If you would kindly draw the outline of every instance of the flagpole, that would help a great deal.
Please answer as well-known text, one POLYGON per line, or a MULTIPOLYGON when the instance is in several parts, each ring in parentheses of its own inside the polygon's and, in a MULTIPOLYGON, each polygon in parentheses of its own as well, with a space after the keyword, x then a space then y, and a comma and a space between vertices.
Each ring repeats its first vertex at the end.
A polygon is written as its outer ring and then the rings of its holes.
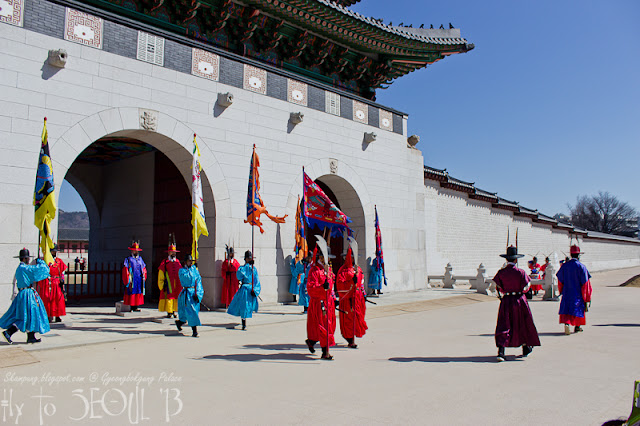
MULTIPOLYGON (((251 227, 252 231, 251 238, 251 249, 252 259, 253 263, 251 264, 252 282, 252 292, 254 292, 254 267, 255 263, 254 242, 254 236, 255 226, 252 220, 251 227)), ((255 192, 257 189, 256 184, 257 186, 255 171, 256 166, 253 162, 255 157, 255 144, 253 144, 252 162, 253 168, 251 172, 252 174, 253 180, 254 194, 251 195, 255 200, 255 192)), ((255 211, 253 212, 254 217, 255 219, 255 211)))

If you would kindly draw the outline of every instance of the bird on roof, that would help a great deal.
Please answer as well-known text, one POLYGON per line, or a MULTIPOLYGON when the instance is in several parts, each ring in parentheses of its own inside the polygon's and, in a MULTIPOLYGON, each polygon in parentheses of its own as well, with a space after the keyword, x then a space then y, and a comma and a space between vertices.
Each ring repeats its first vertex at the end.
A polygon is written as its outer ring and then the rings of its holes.
POLYGON ((424 28, 424 24, 421 24, 419 28, 422 28, 420 29, 424 28))
POLYGON ((439 28, 440 29, 444 29, 444 27, 442 23, 439 28))
POLYGON ((430 29, 434 29, 434 27, 432 23, 430 26, 430 29))
POLYGON ((451 22, 450 24, 449 22, 449 29, 453 29, 454 27, 451 22))

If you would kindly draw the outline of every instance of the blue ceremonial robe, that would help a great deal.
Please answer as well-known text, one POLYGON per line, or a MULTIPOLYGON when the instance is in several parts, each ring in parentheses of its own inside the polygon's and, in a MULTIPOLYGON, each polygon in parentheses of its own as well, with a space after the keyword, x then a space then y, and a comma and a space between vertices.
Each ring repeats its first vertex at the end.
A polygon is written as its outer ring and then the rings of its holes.
POLYGON ((571 259, 563 264, 556 275, 559 282, 559 288, 562 296, 559 309, 559 314, 561 319, 560 323, 566 323, 574 325, 585 325, 585 302, 590 302, 591 298, 591 289, 590 280, 591 276, 584 264, 575 259, 571 259))
MULTIPOLYGON (((292 277, 290 282, 289 293, 296 295, 299 293, 298 275, 303 274, 304 270, 304 266, 302 261, 295 262, 295 258, 292 258, 290 262, 290 266, 292 277)), ((302 282, 302 277, 300 277, 300 282, 302 282)))
POLYGON ((257 270, 253 265, 245 264, 238 269, 236 275, 241 284, 240 288, 236 293, 228 308, 227 313, 234 316, 238 316, 244 319, 247 318, 252 318, 252 312, 258 312, 258 301, 257 297, 260 293, 261 287, 257 270), (253 287, 256 297, 251 296, 252 284, 252 270, 253 272, 253 287))
POLYGON ((380 290, 384 281, 383 270, 381 267, 378 267, 378 262, 375 257, 372 262, 370 274, 368 283, 368 287, 372 289, 380 290))
POLYGON ((307 289, 307 284, 308 274, 311 266, 312 265, 308 264, 304 266, 304 271, 301 277, 301 282, 299 286, 298 296, 298 305, 306 307, 310 306, 309 305, 309 297, 307 289))
POLYGON ((129 295, 140 294, 144 294, 144 287, 145 273, 146 265, 141 256, 136 257, 132 256, 128 256, 124 261, 124 268, 128 269, 130 274, 132 274, 132 283, 125 288, 125 294, 129 295))
POLYGON ((201 276, 194 264, 190 267, 184 267, 179 270, 179 277, 182 290, 178 297, 178 310, 179 320, 187 324, 192 327, 201 325, 199 317, 200 306, 204 293, 201 276), (199 298, 197 303, 193 298, 194 294, 199 298))
POLYGON ((37 259, 36 265, 28 265, 21 262, 15 273, 16 285, 19 291, 6 313, 0 319, 0 328, 5 329, 10 328, 14 323, 21 332, 37 332, 41 334, 49 332, 50 328, 47 313, 43 303, 40 297, 32 285, 49 277, 49 268, 42 259, 37 259))

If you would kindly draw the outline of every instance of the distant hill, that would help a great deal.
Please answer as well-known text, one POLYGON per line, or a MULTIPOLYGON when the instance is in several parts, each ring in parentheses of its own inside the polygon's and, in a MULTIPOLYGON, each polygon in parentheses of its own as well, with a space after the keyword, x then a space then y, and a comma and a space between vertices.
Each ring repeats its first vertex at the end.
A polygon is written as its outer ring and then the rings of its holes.
POLYGON ((59 229, 89 229, 89 220, 87 212, 66 212, 62 210, 58 210, 59 218, 58 225, 59 229))

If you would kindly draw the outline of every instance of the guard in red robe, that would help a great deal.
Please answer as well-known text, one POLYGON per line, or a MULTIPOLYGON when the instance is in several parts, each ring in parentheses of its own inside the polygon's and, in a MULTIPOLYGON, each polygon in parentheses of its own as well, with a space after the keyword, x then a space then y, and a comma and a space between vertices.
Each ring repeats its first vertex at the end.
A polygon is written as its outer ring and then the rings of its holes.
POLYGON ((53 263, 49 263, 50 276, 48 279, 38 282, 37 290, 42 300, 50 322, 61 322, 61 316, 66 316, 65 297, 65 272, 67 268, 66 264, 61 259, 57 258, 58 245, 56 243, 51 249, 51 253, 54 259, 53 263))
POLYGON ((178 311, 178 297, 182 289, 179 277, 179 271, 182 266, 176 255, 178 251, 175 242, 170 242, 167 251, 169 256, 162 261, 158 269, 158 286, 161 291, 158 309, 161 312, 167 312, 167 318, 177 318, 176 312, 178 311))
MULTIPOLYGON (((528 266, 530 270, 530 278, 535 279, 540 279, 541 266, 538 262, 537 257, 534 256, 532 260, 533 261, 529 261, 528 266)), ((543 286, 540 284, 531 284, 531 290, 535 296, 539 291, 543 290, 543 286)))
POLYGON ((354 339, 356 337, 360 338, 364 336, 368 327, 365 320, 366 307, 365 304, 365 292, 363 280, 363 273, 360 267, 354 264, 353 259, 353 252, 349 247, 344 265, 339 269, 336 282, 337 291, 339 299, 340 313, 339 312, 340 326, 340 330, 342 335, 348 343, 349 348, 357 348, 354 339))
POLYGON ((323 254, 318 254, 317 259, 309 271, 309 276, 307 282, 307 291, 310 298, 307 316, 307 336, 306 343, 311 353, 315 352, 315 344, 319 342, 322 349, 322 359, 329 360, 333 359, 329 352, 329 348, 335 345, 334 335, 336 327, 335 302, 334 289, 334 274, 325 264, 325 260, 323 254))
POLYGON ((540 346, 539 338, 525 294, 529 289, 530 279, 526 272, 516 266, 518 258, 524 256, 517 253, 517 247, 511 246, 507 248, 507 253, 499 256, 507 259, 507 265, 498 272, 494 278, 499 296, 502 294, 495 333, 495 339, 498 350, 498 361, 505 361, 505 347, 522 347, 523 358, 530 354, 534 346, 540 346))
POLYGON ((221 303, 226 307, 230 304, 240 285, 236 275, 240 265, 238 261, 234 257, 234 248, 227 246, 227 251, 226 258, 222 264, 221 268, 223 281, 221 299, 221 303))

